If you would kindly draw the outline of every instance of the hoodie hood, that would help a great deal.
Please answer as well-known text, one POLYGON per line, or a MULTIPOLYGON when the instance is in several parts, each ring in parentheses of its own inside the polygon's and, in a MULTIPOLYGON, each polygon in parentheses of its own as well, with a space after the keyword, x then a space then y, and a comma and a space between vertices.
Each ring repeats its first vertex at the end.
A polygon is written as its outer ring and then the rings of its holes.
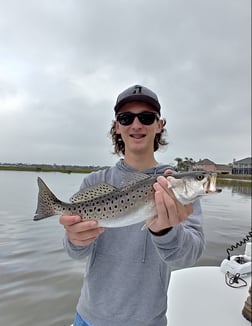
POLYGON ((152 175, 161 174, 165 172, 168 169, 174 170, 174 168, 166 164, 160 163, 159 163, 154 167, 150 168, 140 171, 137 170, 132 167, 125 162, 124 159, 120 159, 116 164, 116 168, 117 168, 122 171, 127 172, 139 172, 152 175))

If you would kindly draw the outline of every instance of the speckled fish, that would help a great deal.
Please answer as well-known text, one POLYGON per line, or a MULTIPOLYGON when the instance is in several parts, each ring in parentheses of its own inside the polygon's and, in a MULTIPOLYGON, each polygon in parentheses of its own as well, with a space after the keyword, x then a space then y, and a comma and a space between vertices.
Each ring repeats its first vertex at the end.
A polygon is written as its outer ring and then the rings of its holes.
MULTIPOLYGON (((39 191, 37 209, 34 218, 35 221, 40 220, 55 215, 79 215, 84 219, 97 220, 100 226, 109 227, 120 227, 135 224, 150 219, 156 215, 153 184, 156 182, 158 175, 151 176, 141 173, 133 173, 129 172, 127 176, 130 181, 127 185, 121 188, 117 188, 106 183, 101 183, 84 189, 78 192, 71 197, 71 203, 66 203, 61 201, 54 195, 41 178, 38 178, 39 191)), ((173 174, 173 178, 169 178, 168 187, 173 190, 175 197, 183 204, 191 203, 201 196, 210 193, 219 192, 220 190, 216 189, 216 173, 204 172, 194 172, 173 174)), ((162 174, 165 177, 169 175, 162 174)))

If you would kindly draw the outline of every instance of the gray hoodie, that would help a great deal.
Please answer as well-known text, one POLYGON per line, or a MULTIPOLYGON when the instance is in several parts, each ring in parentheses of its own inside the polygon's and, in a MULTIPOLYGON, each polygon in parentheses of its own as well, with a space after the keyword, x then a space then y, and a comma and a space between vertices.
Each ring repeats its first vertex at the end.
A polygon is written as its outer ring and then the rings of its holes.
MULTIPOLYGON (((142 223, 120 228, 108 228, 100 235, 96 241, 85 247, 74 246, 66 237, 64 243, 68 254, 75 259, 87 259, 83 285, 77 306, 77 310, 80 315, 94 326, 166 326, 167 292, 172 268, 181 268, 193 265, 201 255, 204 248, 204 236, 202 226, 201 204, 198 199, 193 205, 194 211, 185 222, 175 226, 166 234, 162 236, 155 236, 147 230, 141 231, 142 223)), ((125 180, 125 172, 134 171, 131 167, 125 164, 122 159, 113 167, 89 174, 82 183, 81 189, 104 181, 120 188, 125 180)), ((163 173, 170 166, 160 164, 154 168, 146 170, 141 172, 149 174, 163 173)))

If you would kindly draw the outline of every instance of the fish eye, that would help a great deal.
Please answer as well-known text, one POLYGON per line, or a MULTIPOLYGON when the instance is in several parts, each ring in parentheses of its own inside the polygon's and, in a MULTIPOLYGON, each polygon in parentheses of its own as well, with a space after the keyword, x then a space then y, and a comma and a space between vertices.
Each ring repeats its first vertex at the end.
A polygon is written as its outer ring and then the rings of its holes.
POLYGON ((204 175, 200 174, 202 175, 197 175, 196 178, 198 181, 202 181, 204 179, 204 175))

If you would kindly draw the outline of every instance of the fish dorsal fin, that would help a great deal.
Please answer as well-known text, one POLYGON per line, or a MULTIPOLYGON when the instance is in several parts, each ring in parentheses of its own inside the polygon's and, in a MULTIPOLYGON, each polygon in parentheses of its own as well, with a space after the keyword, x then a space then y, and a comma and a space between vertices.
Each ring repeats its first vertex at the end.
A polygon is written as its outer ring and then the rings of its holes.
POLYGON ((70 200, 72 203, 76 203, 86 201, 92 199, 98 198, 104 195, 105 195, 113 192, 118 189, 114 187, 113 186, 106 183, 99 183, 99 184, 85 188, 74 194, 70 199, 70 200))
POLYGON ((144 173, 138 172, 127 172, 124 176, 121 182, 121 190, 126 189, 140 182, 148 179, 152 177, 153 176, 144 173))

